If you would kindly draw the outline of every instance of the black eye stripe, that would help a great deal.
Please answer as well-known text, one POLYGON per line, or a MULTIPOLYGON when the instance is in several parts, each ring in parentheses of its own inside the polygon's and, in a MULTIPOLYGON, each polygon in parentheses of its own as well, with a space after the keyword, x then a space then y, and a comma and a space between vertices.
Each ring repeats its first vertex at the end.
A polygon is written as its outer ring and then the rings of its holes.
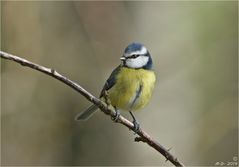
POLYGON ((126 58, 128 59, 132 59, 136 58, 140 56, 139 54, 134 54, 126 58))

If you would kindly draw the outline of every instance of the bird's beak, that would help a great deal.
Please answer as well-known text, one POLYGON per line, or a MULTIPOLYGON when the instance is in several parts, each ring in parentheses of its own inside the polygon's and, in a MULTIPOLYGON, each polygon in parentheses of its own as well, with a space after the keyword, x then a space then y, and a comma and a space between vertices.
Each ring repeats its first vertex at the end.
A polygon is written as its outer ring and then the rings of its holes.
POLYGON ((126 57, 121 57, 120 60, 122 61, 126 60, 126 57))

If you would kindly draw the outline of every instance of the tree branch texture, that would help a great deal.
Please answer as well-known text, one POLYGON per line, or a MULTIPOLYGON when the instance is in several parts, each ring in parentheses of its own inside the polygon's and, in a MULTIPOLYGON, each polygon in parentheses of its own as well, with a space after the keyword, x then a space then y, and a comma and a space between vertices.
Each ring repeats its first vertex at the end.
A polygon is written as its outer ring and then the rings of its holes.
MULTIPOLYGON (((99 107, 99 109, 105 113, 105 114, 110 116, 113 117, 115 116, 116 112, 112 107, 108 107, 108 105, 94 96, 78 84, 57 72, 56 70, 42 66, 19 57, 2 51, 0 51, 0 57, 6 59, 17 62, 23 66, 25 66, 44 73, 62 82, 75 90, 85 97, 89 101, 99 107)), ((176 166, 184 166, 182 162, 181 162, 168 151, 171 149, 167 149, 161 145, 148 134, 140 127, 137 131, 134 131, 134 127, 133 123, 128 120, 121 115, 120 115, 118 120, 117 123, 119 123, 127 127, 138 135, 135 139, 136 142, 144 142, 156 150, 160 153, 168 160, 173 164, 176 166)))

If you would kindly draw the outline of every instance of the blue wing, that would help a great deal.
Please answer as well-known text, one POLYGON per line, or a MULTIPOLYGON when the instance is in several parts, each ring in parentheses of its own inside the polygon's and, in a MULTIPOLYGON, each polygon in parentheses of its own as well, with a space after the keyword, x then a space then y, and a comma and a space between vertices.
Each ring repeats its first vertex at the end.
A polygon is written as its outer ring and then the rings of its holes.
POLYGON ((118 67, 114 69, 110 76, 107 80, 100 94, 100 98, 101 97, 105 94, 103 93, 108 90, 114 86, 116 82, 116 76, 117 76, 121 69, 121 65, 118 66, 118 67))
MULTIPOLYGON (((121 67, 120 65, 115 69, 114 69, 110 76, 107 80, 101 92, 100 96, 101 98, 104 94, 104 92, 108 90, 114 86, 116 82, 116 77, 119 72, 120 72, 121 67)), ((94 105, 91 106, 86 110, 78 114, 75 118, 75 120, 86 120, 92 115, 93 115, 94 112, 97 111, 98 107, 94 105)))

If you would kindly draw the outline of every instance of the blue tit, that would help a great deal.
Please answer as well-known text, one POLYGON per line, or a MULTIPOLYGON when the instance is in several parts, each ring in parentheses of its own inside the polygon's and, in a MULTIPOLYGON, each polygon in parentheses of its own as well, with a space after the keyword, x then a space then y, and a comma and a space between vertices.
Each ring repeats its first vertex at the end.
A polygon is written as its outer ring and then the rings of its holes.
MULTIPOLYGON (((139 43, 133 43, 128 45, 124 51, 123 55, 120 59, 122 63, 116 68, 115 68, 106 82, 101 92, 100 97, 103 100, 105 100, 104 96, 107 91, 107 97, 112 105, 116 110, 118 116, 118 109, 129 111, 133 119, 134 127, 138 126, 137 122, 133 114, 132 115, 132 111, 137 111, 141 109, 147 105, 151 97, 154 87, 156 80, 156 76, 152 68, 153 62, 150 54, 146 47, 139 43)), ((76 120, 85 120, 91 116, 98 109, 97 106, 93 105, 86 110, 80 113, 76 116, 76 120)))

